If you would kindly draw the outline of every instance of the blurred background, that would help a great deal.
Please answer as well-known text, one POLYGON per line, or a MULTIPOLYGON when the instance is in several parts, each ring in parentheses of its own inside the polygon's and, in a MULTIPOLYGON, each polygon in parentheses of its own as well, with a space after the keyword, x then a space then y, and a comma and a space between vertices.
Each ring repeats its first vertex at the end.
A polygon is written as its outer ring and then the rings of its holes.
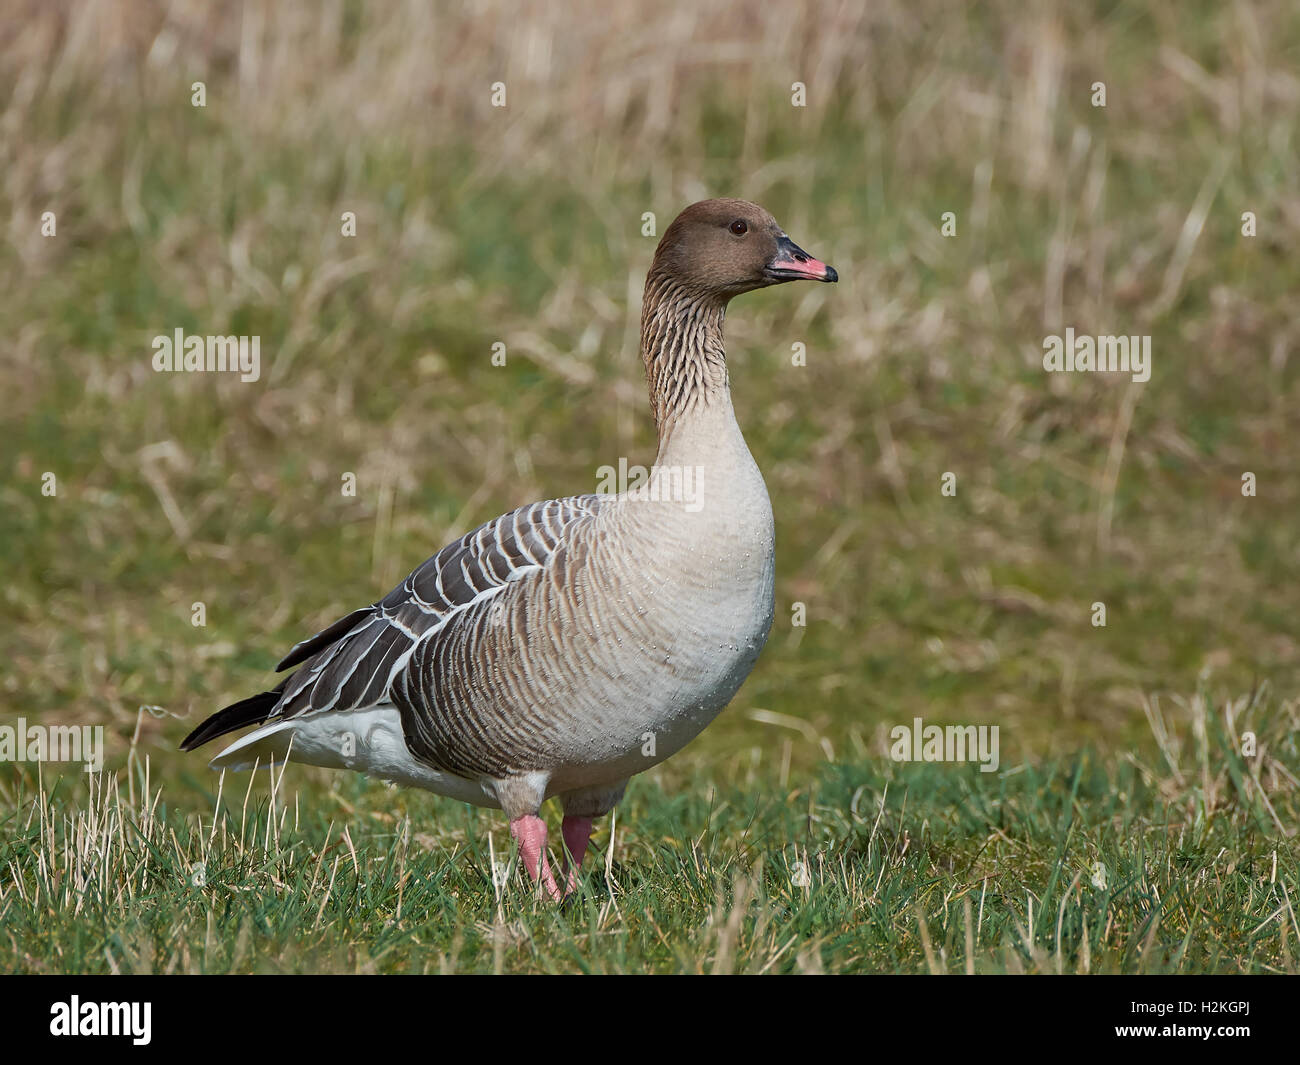
POLYGON ((913 719, 1000 725, 1003 767, 1095 746, 1117 761, 1150 743, 1161 708, 1268 687, 1295 720, 1297 668, 1300 165, 1300 11, 1293 2, 1142 2, 616 3, 588 11, 525 3, 32 3, 8 3, 0 34, 0 552, 0 707, 6 715, 109 726, 109 766, 121 764, 132 736, 159 776, 202 769, 174 746, 197 719, 268 684, 273 664, 292 643, 379 596, 447 540, 519 503, 593 490, 600 465, 651 461, 655 445, 637 350, 641 285, 657 239, 642 232, 704 196, 740 196, 765 204, 798 243, 840 270, 839 286, 789 286, 732 304, 727 339, 737 414, 769 487, 778 524, 777 619, 767 651, 730 710, 663 775, 705 766, 722 777, 884 758, 887 728, 913 719), (1042 372, 1043 336, 1064 331, 1152 335, 1152 378, 1042 372), (261 380, 153 372, 151 338, 175 331, 260 336, 261 380))

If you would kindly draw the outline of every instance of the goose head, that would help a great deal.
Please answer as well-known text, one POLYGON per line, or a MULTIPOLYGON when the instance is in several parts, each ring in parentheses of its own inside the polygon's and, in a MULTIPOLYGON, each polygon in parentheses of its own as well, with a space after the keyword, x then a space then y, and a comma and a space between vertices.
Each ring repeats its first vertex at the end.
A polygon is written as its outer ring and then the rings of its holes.
POLYGON ((796 280, 837 282, 837 270, 806 253, 789 238, 769 212, 755 203, 738 199, 713 199, 697 202, 682 211, 664 233, 656 252, 652 271, 667 276, 692 293, 725 301, 744 292, 796 280))

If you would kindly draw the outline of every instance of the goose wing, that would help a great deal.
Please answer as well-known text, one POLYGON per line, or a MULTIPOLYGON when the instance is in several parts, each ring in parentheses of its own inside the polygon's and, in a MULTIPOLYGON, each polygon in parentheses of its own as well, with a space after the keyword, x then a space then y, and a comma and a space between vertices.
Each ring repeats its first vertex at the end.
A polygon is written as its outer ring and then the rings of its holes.
POLYGON ((278 671, 301 666, 274 689, 230 706, 206 720, 181 744, 184 751, 247 725, 292 719, 305 715, 393 703, 392 688, 417 648, 434 640, 457 615, 505 590, 512 582, 543 570, 579 524, 591 521, 607 496, 585 495, 534 503, 485 523, 425 561, 383 599, 350 614, 296 645, 278 665, 278 671))

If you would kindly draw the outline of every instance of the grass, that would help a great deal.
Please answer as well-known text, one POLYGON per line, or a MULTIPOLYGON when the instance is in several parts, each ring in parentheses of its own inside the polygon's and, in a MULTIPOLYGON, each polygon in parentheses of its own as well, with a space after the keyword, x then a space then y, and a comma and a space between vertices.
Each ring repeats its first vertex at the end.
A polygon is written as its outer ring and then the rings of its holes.
POLYGON ((901 771, 872 762, 831 765, 785 788, 761 774, 720 790, 705 776, 636 785, 610 833, 601 832, 581 902, 563 912, 534 896, 513 867, 508 836, 496 815, 436 798, 393 791, 383 804, 356 778, 337 780, 326 798, 309 804, 288 792, 284 772, 220 781, 210 814, 176 811, 134 749, 127 779, 84 776, 31 792, 28 779, 4 797, 13 809, 0 862, 10 873, 3 904, 5 955, 22 971, 117 972, 853 972, 1295 972, 1297 878, 1292 848, 1270 836, 1298 811, 1285 762, 1296 758, 1296 713, 1261 694, 1221 708, 1199 699, 1162 722, 1159 767, 1131 759, 1116 766, 1088 751, 1073 760, 989 775, 921 764, 901 771), (1266 754, 1256 770, 1244 763, 1223 722, 1259 732, 1266 754))
POLYGON ((0 41, 0 142, 7 241, 0 248, 0 547, 0 720, 106 725, 112 782, 0 764, 0 968, 13 970, 704 969, 1206 971, 1294 970, 1298 681, 1295 429, 1300 152, 1300 18, 1288 3, 988 4, 958 12, 945 4, 616 6, 599 22, 487 0, 470 11, 340 3, 328 8, 33 4, 0 41), (655 243, 641 228, 708 194, 758 199, 843 281, 745 296, 727 318, 737 414, 772 495, 778 535, 777 622, 767 650, 731 708, 689 749, 633 785, 582 908, 559 916, 490 874, 508 848, 498 815, 291 766, 271 797, 265 774, 222 784, 174 745, 201 716, 262 686, 285 648, 388 588, 442 543, 513 505, 592 488, 597 467, 653 455, 636 347, 640 283, 655 243), (891 763, 888 729, 916 718, 1000 727, 1001 769, 891 763), (175 330, 262 337, 261 381, 152 373, 150 338, 175 330), (1152 335, 1153 379, 1042 373, 1042 337, 1064 330, 1152 335), (507 82, 508 107, 489 106, 494 81, 507 82), (807 107, 789 106, 792 82, 807 84, 807 107))

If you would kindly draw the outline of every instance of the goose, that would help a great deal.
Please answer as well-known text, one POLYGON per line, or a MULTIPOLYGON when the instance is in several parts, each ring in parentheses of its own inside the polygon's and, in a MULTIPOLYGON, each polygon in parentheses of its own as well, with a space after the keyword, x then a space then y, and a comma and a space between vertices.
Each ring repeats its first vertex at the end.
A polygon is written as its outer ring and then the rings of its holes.
POLYGON ((837 271, 797 247, 764 208, 741 199, 711 199, 686 207, 663 233, 644 283, 641 347, 658 444, 656 462, 634 488, 536 502, 486 522, 430 557, 384 598, 351 613, 293 647, 276 670, 295 670, 273 688, 226 707, 199 724, 180 745, 185 752, 250 725, 258 726, 211 759, 213 769, 245 769, 290 761, 353 771, 505 812, 522 866, 538 891, 562 901, 575 891, 595 819, 614 809, 632 776, 665 760, 701 732, 731 700, 761 654, 774 617, 774 527, 769 495, 734 415, 723 338, 723 318, 732 297, 794 280, 838 281, 837 271), (552 873, 540 806, 558 796, 563 810, 559 879, 552 873))

